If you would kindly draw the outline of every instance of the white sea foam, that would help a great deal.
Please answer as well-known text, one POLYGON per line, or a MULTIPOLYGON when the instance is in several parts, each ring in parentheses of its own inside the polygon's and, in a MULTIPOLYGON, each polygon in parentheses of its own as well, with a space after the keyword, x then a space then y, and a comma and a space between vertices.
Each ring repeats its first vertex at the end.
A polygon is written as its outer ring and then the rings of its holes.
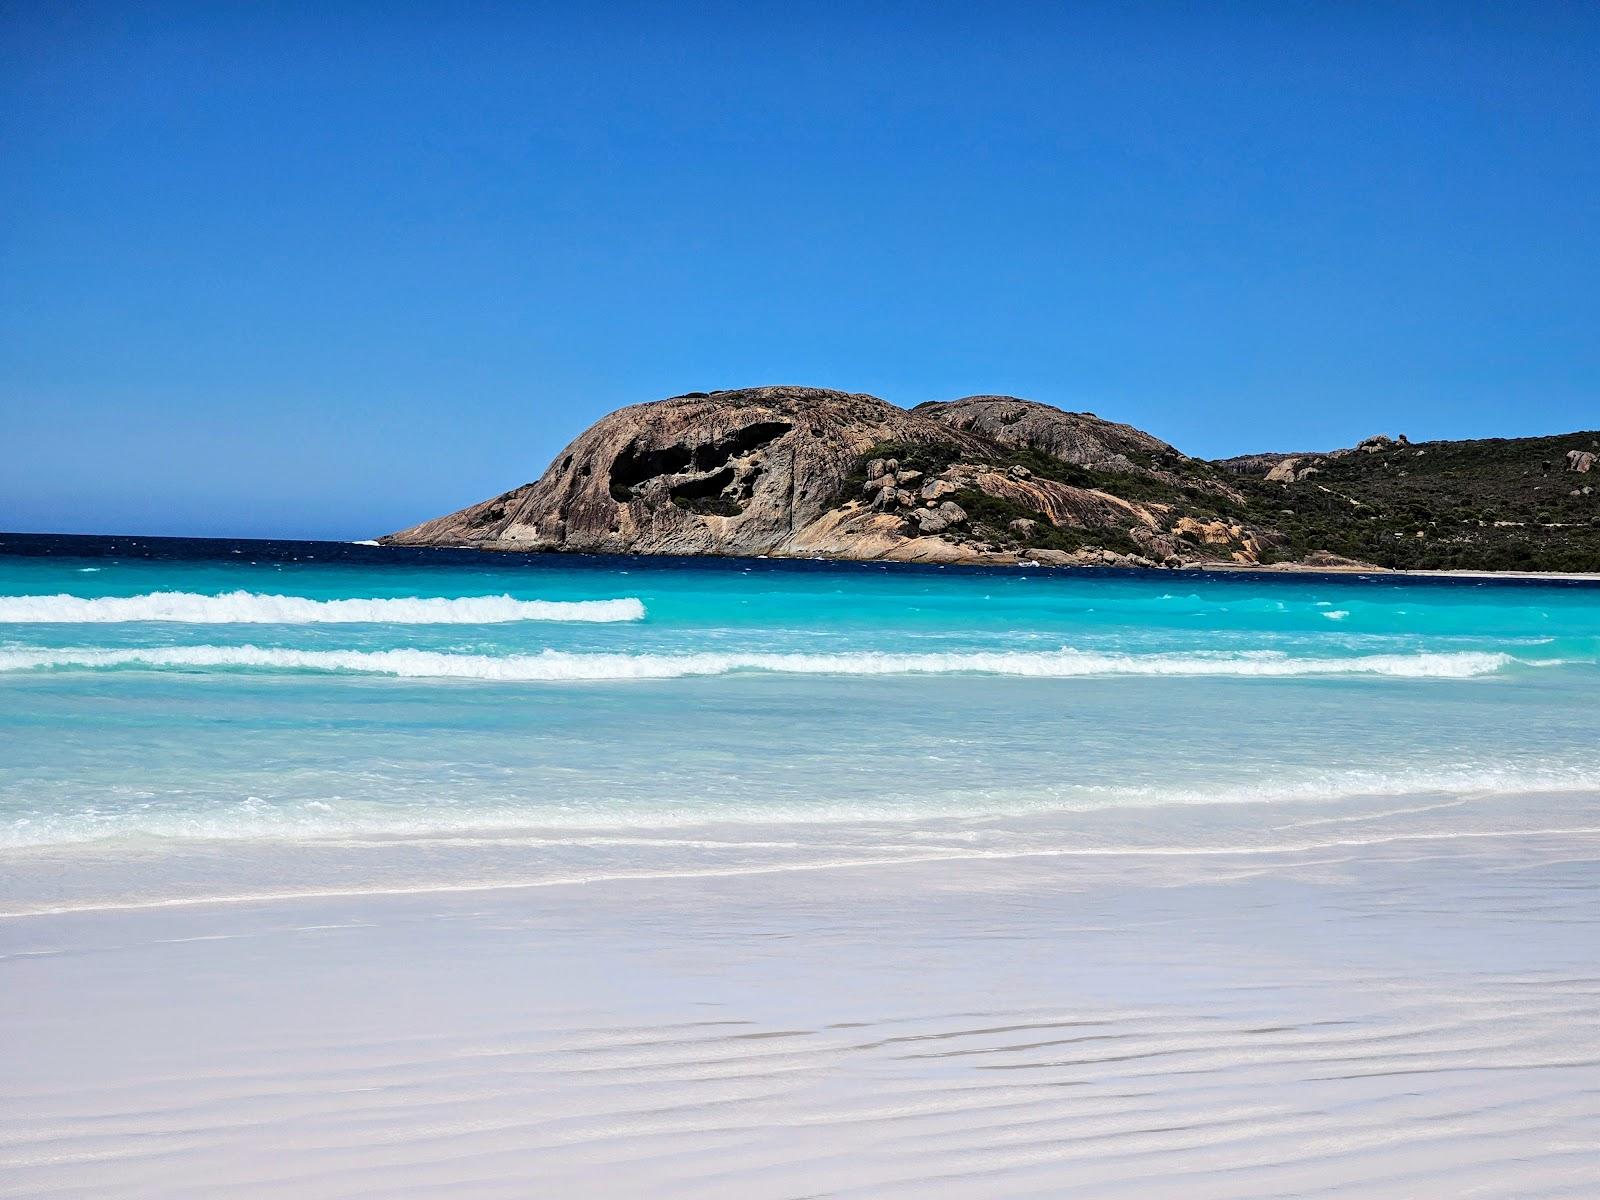
POLYGON ((307 597, 254 593, 240 590, 215 596, 185 592, 157 592, 125 597, 81 597, 67 594, 0 596, 0 623, 91 623, 176 622, 194 624, 310 624, 333 623, 473 624, 537 621, 614 622, 640 620, 646 615, 643 603, 637 598, 571 601, 519 600, 505 594, 454 598, 430 597, 362 598, 321 600, 307 597))
MULTIPOLYGON (((198 801, 183 795, 134 804, 93 791, 39 813, 0 824, 0 851, 159 839, 164 842, 337 842, 348 850, 475 846, 720 849, 732 852, 783 850, 806 862, 842 850, 971 852, 988 839, 1031 855, 1062 852, 1148 854, 1262 853, 1329 848, 1346 842, 1302 837, 1300 831, 1325 826, 1354 826, 1359 837, 1384 839, 1421 830, 1438 837, 1468 836, 1453 824, 1408 824, 1398 819, 1480 806, 1471 825, 1486 836, 1527 826, 1487 820, 1482 805, 1509 798, 1595 796, 1598 791, 1587 764, 1563 763, 1546 766, 1504 765, 1298 772, 1285 779, 1257 782, 1240 779, 1151 785, 1066 784, 991 789, 976 797, 970 790, 918 787, 915 795, 763 796, 754 800, 689 799, 676 795, 593 806, 483 797, 461 804, 332 793, 341 781, 327 777, 328 799, 293 797, 198 801), (1118 810, 1153 814, 1130 834, 1087 847, 1081 818, 1118 810), (1202 825, 1154 817, 1155 810, 1222 808, 1236 811, 1202 825), (1266 806, 1312 811, 1313 816, 1274 822, 1238 811, 1266 806), (947 825, 973 818, 1016 818, 1032 823, 996 825, 981 835, 947 825), (704 827, 720 830, 705 841, 674 839, 667 832, 704 827), (751 830, 785 831, 781 842, 751 830), (1182 828, 1178 842, 1165 831, 1182 828)), ((1532 832, 1551 832, 1538 822, 1532 832)))
MULTIPOLYGON (((1270 652, 1131 654, 1090 653, 1067 649, 1049 652, 843 653, 576 653, 547 651, 534 655, 491 656, 408 649, 365 651, 204 645, 183 647, 0 649, 0 671, 137 667, 204 669, 240 668, 372 674, 402 677, 532 682, 651 680, 747 673, 822 675, 922 675, 973 674, 1051 678, 1122 675, 1275 677, 1367 675, 1400 678, 1467 678, 1492 674, 1520 661, 1506 654, 1483 652, 1380 654, 1339 658, 1298 658, 1270 652)), ((1561 660, 1544 660, 1535 665, 1558 665, 1561 660)))

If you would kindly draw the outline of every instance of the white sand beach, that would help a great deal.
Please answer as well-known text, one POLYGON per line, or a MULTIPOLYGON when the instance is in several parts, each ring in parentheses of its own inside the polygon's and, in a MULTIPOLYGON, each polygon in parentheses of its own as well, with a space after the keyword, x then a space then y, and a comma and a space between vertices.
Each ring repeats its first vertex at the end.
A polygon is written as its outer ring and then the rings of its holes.
POLYGON ((481 891, 121 908, 5 918, 3 940, 0 1172, 9 1195, 46 1197, 927 1197, 1588 1196, 1600 1173, 1600 974, 1595 961, 1600 835, 1575 797, 1536 828, 1485 822, 1473 833, 1372 828, 1374 810, 1300 814, 1299 848, 1093 854, 974 852, 897 865, 674 875, 481 891))

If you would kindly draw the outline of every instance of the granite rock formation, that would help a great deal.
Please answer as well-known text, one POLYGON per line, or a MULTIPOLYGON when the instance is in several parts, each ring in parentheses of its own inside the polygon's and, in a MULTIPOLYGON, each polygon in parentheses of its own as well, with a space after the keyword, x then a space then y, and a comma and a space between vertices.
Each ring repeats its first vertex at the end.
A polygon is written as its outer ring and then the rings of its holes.
POLYGON ((598 421, 564 449, 538 481, 382 539, 390 544, 468 546, 495 550, 813 557, 951 562, 1060 561, 1149 565, 1208 560, 1255 562, 1261 542, 1236 522, 1221 540, 1186 537, 1172 504, 1155 497, 1129 498, 1105 483, 1125 478, 1177 497, 1184 464, 1214 493, 1228 492, 1212 471, 1138 429, 1013 398, 976 397, 904 410, 872 396, 798 387, 766 387, 681 396, 618 410, 598 421))
POLYGON ((474 547, 487 550, 879 559, 945 563, 1040 563, 1142 566, 1289 565, 1359 569, 1364 566, 1591 571, 1600 569, 1600 492, 1556 480, 1592 473, 1600 434, 1422 444, 1378 434, 1342 451, 1247 455, 1214 463, 1194 458, 1131 426, 1014 397, 978 396, 902 409, 870 395, 797 387, 764 387, 686 395, 620 409, 599 420, 562 451, 538 481, 381 539, 388 544, 474 547))

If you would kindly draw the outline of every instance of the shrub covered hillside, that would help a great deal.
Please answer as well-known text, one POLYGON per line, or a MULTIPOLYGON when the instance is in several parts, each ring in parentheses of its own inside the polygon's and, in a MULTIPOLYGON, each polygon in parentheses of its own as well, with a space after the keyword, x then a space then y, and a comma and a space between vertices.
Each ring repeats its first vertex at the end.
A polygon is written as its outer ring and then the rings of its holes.
POLYGON ((1246 496, 1251 518, 1281 535, 1262 557, 1267 561, 1293 561, 1319 550, 1391 568, 1600 572, 1600 431, 1586 431, 1548 437, 1411 443, 1405 439, 1371 438, 1356 448, 1324 454, 1255 455, 1219 462, 1246 496))

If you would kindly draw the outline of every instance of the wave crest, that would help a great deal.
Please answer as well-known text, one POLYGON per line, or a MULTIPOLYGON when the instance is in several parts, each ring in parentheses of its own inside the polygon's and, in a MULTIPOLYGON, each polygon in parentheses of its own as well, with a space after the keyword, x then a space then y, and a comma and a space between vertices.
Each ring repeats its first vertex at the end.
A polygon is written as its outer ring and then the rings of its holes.
POLYGON ((646 615, 643 603, 637 598, 571 601, 521 600, 509 596, 364 598, 318 600, 306 597, 239 591, 215 595, 180 592, 156 592, 126 597, 89 598, 63 594, 36 596, 0 596, 0 623, 95 623, 174 622, 193 624, 310 624, 333 623, 419 624, 487 624, 532 621, 607 622, 638 621, 646 615))
POLYGON ((407 678, 531 682, 595 682, 662 679, 747 673, 822 675, 918 675, 973 674, 1051 678, 1098 676, 1220 676, 1265 677, 1366 675, 1399 678, 1467 678, 1492 674, 1516 663, 1525 666, 1559 666, 1559 659, 1528 663, 1503 653, 1477 652, 1381 654, 1340 658, 1295 658, 1275 653, 1105 654, 1064 649, 1052 652, 848 653, 716 653, 648 654, 544 652, 534 655, 490 656, 407 649, 370 651, 270 648, 247 645, 99 649, 16 649, 0 651, 0 671, 118 667, 256 669, 388 675, 407 678))

